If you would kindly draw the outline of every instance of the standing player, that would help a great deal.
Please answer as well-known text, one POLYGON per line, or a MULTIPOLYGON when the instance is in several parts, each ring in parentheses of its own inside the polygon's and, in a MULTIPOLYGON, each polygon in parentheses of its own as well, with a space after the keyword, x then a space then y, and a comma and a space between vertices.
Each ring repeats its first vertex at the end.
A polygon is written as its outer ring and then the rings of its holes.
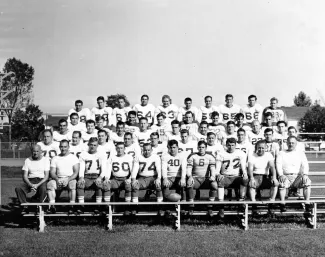
POLYGON ((86 131, 86 129, 85 122, 79 122, 79 117, 77 113, 74 113, 70 114, 70 122, 68 124, 68 129, 71 133, 75 131, 81 131, 79 132, 86 131))
POLYGON ((230 121, 227 122, 226 129, 226 138, 235 138, 237 141, 237 137, 236 128, 235 122, 230 120, 230 121))
POLYGON ((83 132, 82 134, 82 138, 85 143, 87 143, 91 137, 97 137, 97 135, 98 131, 95 128, 95 121, 93 120, 87 120, 86 123, 86 132, 83 132))
POLYGON ((244 116, 245 116, 245 122, 250 124, 252 121, 257 120, 261 123, 262 121, 263 108, 260 104, 256 103, 257 99, 258 98, 254 95, 250 95, 248 98, 248 104, 246 105, 242 108, 244 116))
POLYGON ((218 109, 217 107, 212 105, 212 98, 211 96, 207 96, 204 98, 205 104, 205 106, 201 106, 199 109, 199 111, 197 121, 200 122, 205 121, 209 123, 212 121, 211 118, 211 113, 212 113, 219 110, 218 109))
POLYGON ((190 140, 189 137, 189 131, 185 129, 186 130, 181 130, 181 140, 178 144, 179 153, 180 152, 184 152, 186 156, 187 157, 195 151, 197 150, 197 141, 195 140, 190 140))
POLYGON ((263 117, 265 117, 265 114, 269 112, 270 113, 272 114, 272 120, 274 127, 278 121, 282 120, 286 122, 287 124, 287 121, 288 123, 286 114, 283 109, 278 108, 278 99, 274 97, 270 99, 270 106, 265 108, 263 111, 263 117))
MULTIPOLYGON (((106 162, 107 158, 105 153, 97 152, 98 144, 98 138, 92 137, 88 142, 89 150, 81 153, 79 158, 80 164, 79 176, 77 186, 77 195, 79 203, 84 203, 85 190, 95 190, 96 203, 101 203, 103 198, 102 189, 103 185, 102 184, 105 176, 106 166, 106 162)), ((83 208, 80 206, 77 213, 83 213, 83 208)), ((97 207, 95 207, 94 213, 99 215, 99 211, 97 207)), ((106 198, 105 195, 106 191, 104 194, 104 198, 106 198)))
MULTIPOLYGON (((297 137, 297 129, 293 126, 289 126, 288 129, 288 136, 292 136, 297 137)), ((297 145, 295 149, 298 151, 306 152, 305 151, 305 145, 304 143, 297 140, 297 145)), ((285 150, 289 149, 287 147, 287 145, 288 144, 284 145, 284 150, 285 150)))
POLYGON ((128 113, 131 109, 130 107, 126 107, 125 99, 123 96, 119 96, 118 99, 118 107, 114 108, 112 112, 112 120, 114 123, 115 124, 120 121, 125 122, 126 122, 128 113))
POLYGON ((106 130, 99 130, 97 134, 98 140, 98 146, 97 150, 98 152, 106 155, 106 159, 108 159, 109 158, 111 154, 115 154, 115 146, 112 140, 108 140, 108 137, 109 135, 106 130))
POLYGON ((246 156, 246 161, 248 158, 248 156, 252 154, 254 150, 254 148, 252 144, 247 140, 246 132, 244 129, 240 128, 237 131, 237 139, 236 149, 240 150, 244 152, 246 156))
POLYGON ((275 131, 276 131, 276 124, 275 126, 273 122, 272 119, 273 121, 272 114, 269 112, 267 112, 264 116, 264 122, 260 125, 262 125, 262 129, 263 133, 265 129, 269 128, 275 131))
POLYGON ((133 141, 133 136, 130 132, 126 132, 124 135, 124 141, 125 149, 125 153, 130 155, 134 158, 136 159, 137 158, 141 155, 141 149, 138 143, 133 141))
POLYGON ((171 132, 166 132, 167 140, 171 140, 173 139, 179 141, 181 140, 180 131, 180 122, 177 120, 175 120, 171 122, 171 126, 172 130, 171 132))
POLYGON ((198 132, 198 128, 199 126, 197 122, 194 122, 194 116, 192 112, 188 111, 187 113, 186 111, 182 124, 181 122, 180 128, 181 130, 186 129, 189 131, 190 137, 198 132))
POLYGON ((99 96, 97 99, 97 107, 92 108, 91 112, 92 114, 92 118, 90 119, 96 120, 98 116, 99 117, 103 117, 104 119, 104 126, 109 126, 112 122, 111 123, 112 108, 110 107, 105 107, 105 100, 103 96, 99 96))
MULTIPOLYGON (((97 131, 102 130, 106 130, 109 134, 111 131, 111 129, 107 126, 103 125, 105 124, 105 121, 103 117, 101 116, 100 116, 96 118, 96 124, 95 128, 97 131)), ((113 127, 111 126, 110 126, 111 128, 113 127)))
POLYGON ((207 126, 208 128, 208 123, 206 121, 202 121, 199 126, 199 130, 198 133, 197 133, 191 136, 195 139, 193 140, 200 141, 205 141, 206 143, 207 137, 207 133, 208 131, 207 126))
POLYGON ((148 120, 150 126, 154 124, 155 107, 151 104, 148 103, 149 99, 149 96, 147 95, 142 95, 141 98, 141 104, 136 104, 133 109, 136 113, 138 120, 142 117, 146 117, 148 120))
MULTIPOLYGON (((70 203, 75 203, 76 195, 76 179, 78 175, 80 166, 79 167, 79 162, 78 158, 74 155, 70 154, 69 149, 69 142, 66 140, 62 140, 60 143, 60 154, 54 157, 51 162, 50 171, 50 176, 52 179, 47 184, 47 191, 49 199, 49 203, 55 203, 56 199, 56 191, 60 191, 64 189, 68 189, 69 195, 70 203)), ((56 211, 55 207, 51 206, 48 211, 48 213, 55 213, 56 211)), ((73 209, 74 208, 70 207, 69 214, 73 214, 73 209)))
POLYGON ((53 134, 53 140, 57 142, 59 142, 64 139, 70 141, 71 139, 71 134, 68 129, 68 122, 64 119, 60 119, 58 123, 59 125, 59 131, 54 131, 53 134))
POLYGON ((286 147, 284 147, 286 144, 288 136, 287 129, 287 125, 285 121, 278 121, 277 124, 277 132, 275 136, 275 138, 278 142, 280 146, 280 150, 282 150, 286 147))
POLYGON ((165 154, 166 154, 168 149, 167 148, 167 142, 165 142, 159 143, 159 134, 156 132, 152 132, 150 135, 150 141, 152 148, 152 154, 155 154, 159 156, 160 157, 165 154))
POLYGON ((248 138, 250 143, 252 143, 252 145, 255 145, 257 141, 265 139, 264 138, 264 134, 262 130, 261 131, 261 126, 259 122, 260 121, 254 120, 252 123, 252 131, 248 132, 248 138))
POLYGON ((242 113, 237 113, 235 117, 236 130, 240 128, 242 128, 247 131, 251 131, 252 129, 250 124, 246 123, 244 123, 244 114, 242 113))
POLYGON ((81 143, 81 137, 82 135, 80 131, 74 131, 72 134, 72 138, 71 143, 69 149, 70 154, 72 154, 79 158, 80 153, 84 151, 87 151, 88 149, 87 145, 81 143))
POLYGON ((158 133, 160 138, 159 139, 160 142, 163 142, 167 140, 166 132, 169 131, 171 131, 171 127, 170 123, 168 124, 165 119, 165 115, 163 113, 159 113, 156 117, 157 121, 157 124, 151 126, 151 130, 158 133))
POLYGON ((211 113, 211 116, 212 122, 208 124, 208 131, 211 132, 215 133, 217 136, 220 132, 224 132, 226 131, 226 127, 225 124, 221 123, 219 123, 219 113, 216 111, 215 111, 211 113))
POLYGON ((177 120, 181 122, 184 121, 184 120, 186 113, 191 112, 193 115, 193 120, 197 120, 199 111, 196 107, 192 106, 192 99, 188 97, 184 100, 185 107, 180 107, 178 111, 178 116, 177 120))
POLYGON ((38 142, 37 145, 39 145, 41 148, 42 153, 44 157, 47 157, 51 159, 60 153, 59 143, 54 141, 53 140, 53 135, 51 130, 47 129, 46 129, 42 132, 43 136, 43 142, 38 142))
POLYGON ((129 111, 128 114, 127 122, 125 124, 125 131, 128 132, 135 133, 139 132, 139 123, 137 123, 136 111, 129 111))
POLYGON ((162 105, 160 105, 156 108, 155 112, 155 116, 156 116, 160 113, 164 114, 164 115, 166 118, 166 123, 169 124, 170 124, 170 122, 176 119, 177 119, 178 109, 179 108, 175 105, 171 103, 171 99, 170 96, 166 95, 165 94, 162 98, 162 105))
POLYGON ((112 132, 111 137, 110 139, 113 140, 114 144, 118 143, 116 142, 122 142, 123 144, 124 140, 125 128, 125 123, 121 121, 119 121, 118 123, 117 121, 116 128, 116 132, 112 132))
POLYGON ((91 114, 89 109, 87 108, 83 108, 83 101, 79 100, 76 100, 75 103, 75 107, 74 109, 70 109, 68 115, 70 117, 72 113, 77 113, 79 118, 79 122, 84 122, 85 124, 86 120, 87 120, 91 118, 91 114))
POLYGON ((242 112, 241 108, 239 105, 233 104, 233 95, 229 94, 228 93, 225 97, 225 104, 219 106, 219 114, 220 114, 222 118, 222 121, 225 125, 228 121, 232 120, 233 122, 235 119, 236 114, 242 112))
POLYGON ((148 130, 148 121, 146 117, 141 117, 139 121, 140 127, 140 131, 136 133, 135 134, 136 139, 141 148, 142 148, 143 144, 146 143, 150 143, 150 134, 153 132, 150 130, 148 130))
POLYGON ((279 144, 278 144, 277 140, 274 140, 273 137, 274 133, 272 129, 268 128, 264 130, 265 144, 265 152, 270 152, 275 160, 277 157, 280 150, 279 144))

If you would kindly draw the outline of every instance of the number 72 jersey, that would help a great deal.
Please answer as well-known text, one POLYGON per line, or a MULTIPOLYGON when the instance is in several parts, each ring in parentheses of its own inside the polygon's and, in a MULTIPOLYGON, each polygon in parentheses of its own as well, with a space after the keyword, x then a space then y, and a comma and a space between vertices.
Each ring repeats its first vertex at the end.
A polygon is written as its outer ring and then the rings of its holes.
POLYGON ((221 172, 220 170, 221 175, 230 176, 240 176, 241 174, 241 169, 242 167, 246 167, 246 156, 244 152, 238 149, 237 149, 232 153, 230 153, 226 151, 221 152, 217 157, 217 162, 221 162, 221 172))

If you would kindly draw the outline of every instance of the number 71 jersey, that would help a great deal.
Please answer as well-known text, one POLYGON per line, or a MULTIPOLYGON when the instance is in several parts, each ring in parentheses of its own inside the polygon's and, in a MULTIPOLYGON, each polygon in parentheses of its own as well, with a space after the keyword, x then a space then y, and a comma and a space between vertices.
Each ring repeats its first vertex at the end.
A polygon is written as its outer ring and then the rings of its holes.
POLYGON ((84 175, 91 174, 96 174, 100 175, 100 174, 104 175, 105 174, 101 172, 105 172, 106 168, 106 154, 101 152, 97 152, 92 154, 88 152, 85 151, 80 153, 79 160, 80 164, 79 177, 83 177, 84 175))
POLYGON ((245 167, 246 165, 246 156, 244 152, 238 149, 237 149, 232 153, 230 153, 226 151, 221 152, 217 157, 217 161, 220 161, 222 166, 221 167, 221 175, 230 176, 240 176, 241 167, 245 167))

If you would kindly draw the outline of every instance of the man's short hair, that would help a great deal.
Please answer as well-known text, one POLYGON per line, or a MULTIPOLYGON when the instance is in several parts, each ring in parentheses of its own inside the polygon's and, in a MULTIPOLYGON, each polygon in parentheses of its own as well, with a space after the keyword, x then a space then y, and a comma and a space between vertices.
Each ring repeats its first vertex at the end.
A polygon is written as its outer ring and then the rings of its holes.
POLYGON ((186 111, 185 116, 189 114, 193 117, 194 116, 193 112, 190 111, 186 111))
POLYGON ((169 95, 163 95, 162 98, 162 102, 165 98, 169 99, 170 103, 171 103, 172 100, 171 99, 169 95))
POLYGON ((210 131, 210 132, 207 133, 207 137, 212 136, 210 135, 216 136, 216 134, 215 133, 210 131))
POLYGON ((233 95, 231 94, 226 94, 225 99, 229 98, 229 97, 233 98, 233 95))
POLYGON ((143 148, 147 146, 150 146, 151 148, 151 144, 149 143, 144 143, 143 146, 143 148))
POLYGON ((271 112, 267 112, 263 115, 266 117, 272 117, 272 113, 271 112))
POLYGON ((58 124, 65 123, 67 124, 68 123, 66 119, 60 119, 58 123, 58 124))
POLYGON ((219 113, 217 111, 213 111, 211 114, 211 118, 213 118, 217 116, 219 117, 219 113))
POLYGON ((240 128, 237 130, 237 134, 239 134, 239 132, 244 132, 246 135, 246 131, 242 128, 240 128))
POLYGON ((116 142, 115 146, 118 147, 116 146, 122 145, 124 148, 125 146, 124 142, 118 141, 120 142, 116 142))
POLYGON ((235 115, 235 119, 238 120, 239 118, 243 118, 244 120, 244 114, 242 113, 238 113, 235 115))
POLYGON ((79 103, 83 105, 83 101, 78 99, 78 100, 75 101, 75 105, 79 103))
POLYGON ((77 116, 79 119, 79 117, 78 113, 74 112, 75 113, 71 113, 69 117, 70 117, 71 120, 73 116, 77 116))
POLYGON ((206 121, 202 121, 199 126, 200 127, 203 125, 207 125, 208 127, 208 122, 206 121))
POLYGON ((149 101, 149 96, 145 94, 143 95, 142 95, 140 99, 144 99, 142 98, 147 97, 149 101))
POLYGON ((161 113, 160 112, 157 116, 157 118, 162 117, 164 120, 166 118, 165 114, 161 113))
POLYGON ((137 115, 136 111, 132 110, 128 112, 128 117, 130 117, 130 115, 134 115, 135 117, 137 115))
POLYGON ((95 121, 91 119, 90 119, 86 121, 86 126, 89 124, 94 124, 95 126, 95 121))
POLYGON ((99 135, 101 133, 105 133, 106 136, 108 136, 108 132, 106 130, 102 129, 98 131, 97 134, 99 135))
POLYGON ((192 102, 192 99, 190 97, 186 97, 184 100, 184 103, 190 101, 192 102))
POLYGON ((177 120, 173 120, 171 123, 171 125, 176 124, 180 127, 180 122, 177 120))
POLYGON ((53 132, 49 129, 45 129, 44 131, 43 129, 42 135, 43 133, 43 137, 45 133, 48 132, 52 135, 50 136, 53 136, 53 132))
POLYGON ((67 143, 69 146, 69 141, 65 139, 64 139, 62 140, 61 140, 59 145, 61 145, 63 143, 67 143))
POLYGON ((298 140, 299 139, 295 136, 289 136, 287 139, 288 142, 290 139, 295 139, 297 142, 298 140))
POLYGON ((209 97, 212 101, 212 96, 209 95, 204 97, 204 101, 206 101, 209 97))
POLYGON ((141 117, 139 120, 140 123, 142 120, 146 120, 144 121, 148 122, 148 119, 145 117, 141 117))
POLYGON ((104 101, 105 101, 104 97, 103 96, 99 96, 98 98, 97 96, 97 101, 101 100, 104 101))
POLYGON ((270 100, 270 102, 274 101, 275 100, 278 104, 278 99, 276 97, 272 97, 270 100))
POLYGON ((98 116, 95 118, 97 123, 98 122, 101 120, 105 121, 104 117, 102 116, 98 116))
POLYGON ((279 120, 281 121, 278 121, 276 125, 278 126, 279 124, 283 123, 285 126, 286 128, 287 124, 284 120, 279 120))
POLYGON ((248 99, 255 98, 256 101, 257 99, 256 95, 250 95, 249 94, 248 99))
POLYGON ((198 147, 202 145, 205 145, 203 146, 207 147, 207 142, 203 141, 205 140, 200 140, 198 143, 198 147))
POLYGON ((169 140, 168 143, 168 147, 173 147, 171 146, 176 145, 178 148, 178 144, 177 140, 171 139, 173 140, 169 140))
POLYGON ((72 134, 77 134, 80 139, 82 137, 82 135, 81 131, 75 131, 71 134, 74 135, 72 134))
POLYGON ((236 144, 236 139, 232 137, 230 139, 229 137, 226 141, 226 145, 232 143, 236 144))
POLYGON ((189 135, 189 130, 185 129, 182 129, 180 132, 180 134, 184 134, 185 133, 189 135))
POLYGON ((155 136, 157 136, 159 139, 159 133, 157 132, 152 132, 150 135, 150 137, 155 136))
POLYGON ((133 137, 133 136, 131 132, 125 132, 124 137, 125 138, 127 136, 131 136, 132 139, 133 137))
POLYGON ((235 122, 231 120, 227 122, 227 127, 231 125, 232 125, 236 126, 235 122))
POLYGON ((267 128, 264 130, 264 134, 269 133, 267 132, 272 132, 273 135, 273 129, 269 128, 267 128))
POLYGON ((121 126, 125 127, 125 123, 121 121, 118 121, 116 125, 116 127, 121 126))
POLYGON ((266 140, 260 140, 256 142, 255 147, 255 151, 257 151, 257 149, 258 145, 265 144, 266 145, 267 144, 266 140))
POLYGON ((98 138, 96 137, 91 137, 88 142, 88 146, 90 143, 97 142, 98 142, 98 138))
POLYGON ((294 131, 297 132, 297 129, 293 126, 289 126, 288 129, 288 131, 292 129, 296 130, 294 131))

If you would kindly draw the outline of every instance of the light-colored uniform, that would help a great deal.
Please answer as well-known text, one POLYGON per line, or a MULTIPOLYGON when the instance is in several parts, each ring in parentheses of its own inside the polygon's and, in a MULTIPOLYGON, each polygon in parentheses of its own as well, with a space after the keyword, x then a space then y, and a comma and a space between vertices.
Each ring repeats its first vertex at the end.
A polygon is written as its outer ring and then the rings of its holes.
POLYGON ((71 141, 72 137, 72 133, 71 131, 67 131, 67 132, 68 133, 64 134, 59 133, 61 132, 55 131, 53 133, 53 140, 57 142, 60 142, 62 140, 66 140, 71 141))
POLYGON ((179 148, 179 152, 183 152, 186 156, 187 157, 191 154, 197 151, 198 145, 197 141, 189 141, 185 144, 181 142, 183 141, 179 141, 178 144, 179 148))
POLYGON ((71 134, 75 131, 85 132, 86 131, 86 127, 85 123, 81 122, 79 122, 75 125, 72 125, 69 121, 68 125, 67 129, 68 127, 68 129, 71 133, 71 134))
POLYGON ((82 151, 83 152, 88 150, 88 146, 80 142, 78 145, 76 145, 70 144, 69 151, 70 153, 74 155, 78 158, 79 158, 79 157, 82 151))
POLYGON ((171 132, 166 132, 167 141, 173 140, 180 141, 181 139, 181 135, 180 133, 176 135, 171 132))
POLYGON ((108 175, 111 171, 111 178, 124 178, 130 175, 132 171, 134 162, 134 158, 130 155, 128 154, 122 155, 124 156, 111 155, 107 162, 107 167, 108 175))
POLYGON ((249 106, 249 104, 246 104, 242 109, 244 116, 245 122, 247 123, 251 123, 255 120, 257 120, 261 123, 262 122, 263 108, 260 104, 256 103, 253 107, 249 106))
POLYGON ((84 123, 89 119, 91 119, 91 114, 89 109, 87 108, 83 108, 82 110, 78 112, 74 109, 70 109, 68 115, 68 120, 70 119, 70 115, 73 113, 77 113, 79 117, 79 122, 83 122, 84 123))
POLYGON ((271 153, 274 159, 273 160, 276 158, 280 150, 280 148, 278 142, 274 141, 270 142, 267 142, 266 145, 265 152, 267 152, 271 153))
POLYGON ((269 175, 269 162, 274 160, 274 159, 271 153, 267 152, 266 152, 261 156, 260 156, 255 153, 254 153, 249 156, 248 163, 251 163, 253 167, 253 174, 260 175, 269 175))
POLYGON ((101 153, 106 155, 106 159, 109 159, 110 155, 116 154, 115 146, 113 142, 113 141, 110 140, 104 144, 100 145, 99 143, 97 150, 98 152, 102 152, 101 153))
POLYGON ((141 146, 139 147, 142 147, 144 143, 150 143, 151 141, 150 136, 153 131, 152 130, 148 130, 144 132, 140 131, 136 133, 134 133, 135 139, 133 140, 137 140, 139 145, 141 146))
POLYGON ((159 140, 162 142, 167 140, 167 138, 166 133, 172 131, 171 126, 172 125, 170 125, 165 122, 166 123, 160 126, 156 125, 152 125, 151 127, 151 131, 153 132, 157 132, 159 135, 159 140))
POLYGON ((188 157, 187 162, 187 167, 192 169, 192 177, 207 178, 211 176, 210 171, 210 167, 216 165, 216 161, 214 156, 211 154, 207 153, 203 155, 199 155, 199 153, 193 153, 188 157))
POLYGON ((219 112, 221 119, 222 117, 221 122, 225 124, 229 121, 231 120, 234 121, 235 119, 236 114, 242 112, 241 107, 239 105, 233 104, 233 106, 232 107, 228 107, 224 104, 219 106, 219 112))
POLYGON ((139 157, 141 154, 141 149, 139 145, 140 144, 134 143, 129 146, 125 146, 125 153, 130 155, 135 158, 139 157))
POLYGON ((281 109, 277 108, 278 109, 273 109, 269 107, 266 107, 263 112, 264 117, 266 113, 271 113, 272 115, 272 121, 275 126, 278 121, 286 121, 287 119, 285 112, 281 109))
POLYGON ((79 177, 84 177, 85 175, 92 174, 101 174, 102 177, 105 177, 106 167, 107 158, 105 153, 100 152, 92 153, 92 154, 88 152, 82 152, 79 157, 80 164, 79 177))
POLYGON ((256 141, 264 140, 264 134, 262 130, 261 129, 257 135, 254 131, 248 132, 248 138, 249 142, 253 143, 251 144, 254 145, 258 142, 256 141))
POLYGON ((98 132, 95 128, 92 134, 91 132, 91 134, 87 132, 83 132, 82 135, 82 140, 86 143, 88 142, 91 137, 99 138, 98 137, 98 132))
POLYGON ((180 129, 180 130, 184 130, 185 129, 189 131, 189 134, 190 136, 199 132, 198 131, 199 126, 196 122, 192 122, 194 123, 188 124, 182 123, 180 129))
POLYGON ((211 116, 212 112, 216 111, 219 112, 219 111, 218 107, 214 106, 209 107, 211 108, 207 108, 204 106, 202 106, 199 108, 197 121, 199 122, 206 121, 209 123, 212 122, 211 116))
POLYGON ((161 142, 163 143, 160 143, 155 147, 152 146, 152 155, 154 155, 154 154, 159 156, 160 157, 165 154, 167 154, 168 151, 167 144, 166 142, 161 142))
POLYGON ((112 112, 112 120, 114 123, 115 124, 119 121, 126 122, 127 118, 128 112, 132 110, 130 107, 126 107, 122 108, 114 108, 112 112))
POLYGON ((108 126, 114 123, 111 122, 112 108, 110 107, 105 107, 101 109, 97 108, 99 107, 95 107, 91 109, 92 117, 92 118, 95 122, 96 120, 96 118, 101 117, 104 119, 104 126, 108 126))
POLYGON ((194 115, 193 120, 197 120, 199 115, 199 111, 197 107, 192 106, 189 110, 184 107, 180 107, 178 111, 178 115, 177 120, 181 122, 182 121, 184 120, 185 114, 186 112, 191 111, 193 114, 194 115))
POLYGON ((213 144, 215 145, 207 145, 206 153, 212 154, 215 158, 222 152, 224 151, 224 147, 220 144, 218 143, 213 144))
POLYGON ((152 155, 147 158, 142 155, 139 155, 136 160, 134 165, 138 165, 134 167, 140 167, 137 169, 137 175, 141 177, 157 177, 159 173, 160 175, 161 173, 161 160, 159 156, 157 155, 152 155))
POLYGON ((248 141, 246 141, 239 143, 238 141, 235 148, 244 152, 246 156, 246 161, 248 157, 249 156, 254 152, 254 148, 252 144, 248 141))
POLYGON ((146 117, 148 119, 148 123, 150 124, 153 123, 154 120, 153 120, 155 113, 155 109, 156 109, 154 105, 150 104, 148 104, 145 106, 139 105, 141 104, 136 104, 133 108, 134 111, 136 111, 138 119, 140 119, 142 117, 146 117))
POLYGON ((170 124, 173 120, 177 119, 178 109, 177 105, 171 104, 167 107, 166 108, 161 105, 156 108, 155 112, 155 116, 156 118, 159 113, 163 113, 164 114, 166 118, 165 120, 167 124, 170 124))
POLYGON ((233 153, 230 153, 226 151, 221 152, 217 158, 217 160, 222 162, 222 167, 225 169, 222 169, 222 175, 229 176, 240 176, 241 166, 242 164, 244 168, 246 165, 246 155, 243 151, 239 150, 236 149, 233 153))
POLYGON ((171 178, 176 177, 180 178, 182 174, 182 172, 186 173, 187 157, 187 156, 181 153, 179 153, 175 156, 173 156, 168 153, 161 157, 162 161, 162 177, 165 178, 171 178))
POLYGON ((52 141, 52 143, 48 145, 46 145, 42 142, 38 142, 37 145, 39 145, 41 147, 41 151, 42 151, 44 157, 49 157, 51 159, 55 156, 59 154, 60 153, 59 144, 60 143, 52 141))

